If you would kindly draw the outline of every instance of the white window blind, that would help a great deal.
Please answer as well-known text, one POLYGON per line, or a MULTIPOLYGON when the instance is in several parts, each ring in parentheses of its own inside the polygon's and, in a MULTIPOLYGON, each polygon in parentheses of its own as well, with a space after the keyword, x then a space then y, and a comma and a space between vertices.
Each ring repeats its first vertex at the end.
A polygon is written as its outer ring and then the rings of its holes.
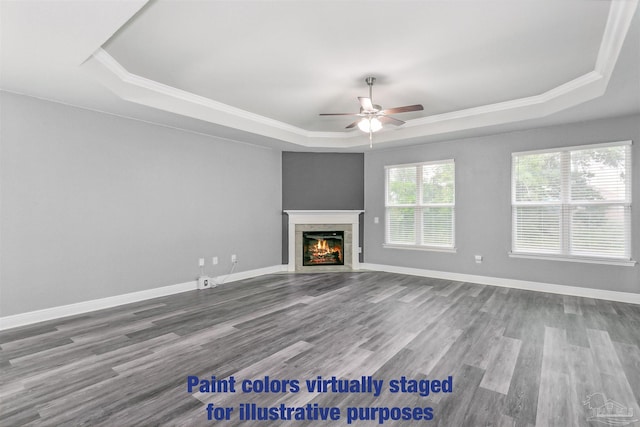
POLYGON ((385 243, 389 245, 398 245, 453 249, 455 232, 455 165, 453 159, 443 161, 406 165, 390 166, 386 167, 386 233, 385 243))
POLYGON ((631 142, 624 142, 551 150, 512 154, 512 249, 514 254, 541 254, 568 257, 630 260, 631 196, 631 142))

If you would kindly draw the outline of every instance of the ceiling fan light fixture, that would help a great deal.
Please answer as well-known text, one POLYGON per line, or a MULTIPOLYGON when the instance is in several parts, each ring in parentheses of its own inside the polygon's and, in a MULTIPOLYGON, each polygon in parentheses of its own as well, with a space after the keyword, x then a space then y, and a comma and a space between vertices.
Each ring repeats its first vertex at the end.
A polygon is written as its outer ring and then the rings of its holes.
POLYGON ((365 133, 376 132, 382 129, 382 124, 378 118, 374 117, 373 118, 369 117, 370 118, 362 118, 358 123, 358 128, 365 133))

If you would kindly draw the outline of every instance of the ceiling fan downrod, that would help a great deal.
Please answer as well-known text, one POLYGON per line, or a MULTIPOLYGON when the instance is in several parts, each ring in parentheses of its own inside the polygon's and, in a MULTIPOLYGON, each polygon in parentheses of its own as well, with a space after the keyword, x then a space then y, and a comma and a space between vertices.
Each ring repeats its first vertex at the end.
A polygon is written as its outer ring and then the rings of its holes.
POLYGON ((369 88, 369 98, 373 104, 372 95, 372 87, 377 78, 370 76, 365 79, 365 81, 369 88))

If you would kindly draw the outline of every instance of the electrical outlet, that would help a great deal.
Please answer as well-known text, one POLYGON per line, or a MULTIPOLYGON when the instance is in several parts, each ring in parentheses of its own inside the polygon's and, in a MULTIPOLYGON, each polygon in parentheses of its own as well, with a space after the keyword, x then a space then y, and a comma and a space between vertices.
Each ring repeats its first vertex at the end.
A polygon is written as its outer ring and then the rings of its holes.
POLYGON ((478 263, 482 263, 483 257, 480 255, 475 255, 475 262, 478 263))
POLYGON ((374 217, 374 223, 377 224, 379 223, 379 217, 374 217))
POLYGON ((231 257, 231 261, 232 263, 236 263, 237 261, 237 256, 236 254, 232 254, 231 257))
POLYGON ((218 258, 217 256, 212 258, 212 263, 213 265, 217 265, 218 263, 218 258))
POLYGON ((205 260, 204 258, 200 258, 199 261, 199 266, 202 267, 205 265, 205 260))
POLYGON ((215 286, 213 282, 213 279, 207 276, 202 276, 198 278, 198 289, 207 289, 213 286, 215 286))

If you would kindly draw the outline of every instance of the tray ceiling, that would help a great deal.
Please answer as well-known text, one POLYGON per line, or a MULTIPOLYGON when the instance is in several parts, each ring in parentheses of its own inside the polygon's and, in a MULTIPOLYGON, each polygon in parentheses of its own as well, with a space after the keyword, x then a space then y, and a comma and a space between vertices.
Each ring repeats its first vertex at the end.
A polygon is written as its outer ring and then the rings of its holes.
POLYGON ((361 132, 344 130, 352 117, 318 117, 320 112, 357 112, 357 97, 369 94, 363 78, 375 75, 374 101, 386 108, 421 103, 425 110, 400 116, 408 124, 375 134, 377 146, 398 145, 492 131, 512 130, 534 125, 640 111, 640 94, 620 96, 621 87, 635 90, 639 77, 640 48, 636 0, 588 1, 581 0, 401 1, 208 1, 188 2, 160 0, 119 2, 95 1, 90 8, 74 2, 2 2, 3 54, 2 89, 8 90, 226 138, 284 148, 359 149, 369 141, 361 132), (51 50, 26 51, 35 38, 51 50), (63 85, 47 84, 44 73, 48 67, 52 82, 60 81, 63 85), (28 34, 35 20, 45 24, 28 34), (7 59, 23 63, 5 66, 7 59), (617 82, 608 88, 615 70, 617 82), (20 19, 30 23, 20 27, 20 19))

